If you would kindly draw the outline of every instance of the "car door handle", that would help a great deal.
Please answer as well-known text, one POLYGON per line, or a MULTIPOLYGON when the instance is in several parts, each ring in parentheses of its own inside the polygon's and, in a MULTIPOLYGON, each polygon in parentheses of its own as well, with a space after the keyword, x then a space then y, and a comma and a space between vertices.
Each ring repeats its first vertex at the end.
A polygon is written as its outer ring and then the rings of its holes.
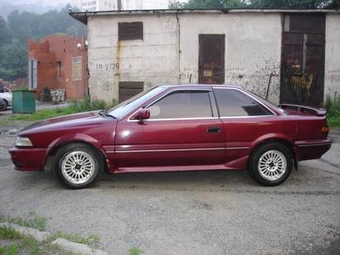
POLYGON ((208 127, 207 132, 210 133, 217 133, 221 131, 220 127, 208 127))

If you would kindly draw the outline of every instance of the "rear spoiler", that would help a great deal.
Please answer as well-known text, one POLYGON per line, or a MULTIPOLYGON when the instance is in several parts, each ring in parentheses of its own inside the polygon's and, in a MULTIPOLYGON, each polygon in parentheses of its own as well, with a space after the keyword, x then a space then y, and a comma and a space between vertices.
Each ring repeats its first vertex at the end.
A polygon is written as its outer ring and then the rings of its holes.
POLYGON ((283 103, 285 104, 281 104, 278 106, 282 109, 290 111, 289 110, 300 112, 303 113, 310 114, 318 116, 325 116, 327 112, 326 109, 321 108, 317 108, 309 106, 298 105, 294 104, 287 104, 283 103))

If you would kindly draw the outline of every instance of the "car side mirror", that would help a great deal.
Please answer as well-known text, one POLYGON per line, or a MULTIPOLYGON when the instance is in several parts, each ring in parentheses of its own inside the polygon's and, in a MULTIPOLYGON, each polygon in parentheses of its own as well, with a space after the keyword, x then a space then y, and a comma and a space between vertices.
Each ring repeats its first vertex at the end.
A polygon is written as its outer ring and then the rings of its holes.
POLYGON ((136 120, 142 121, 146 119, 149 119, 150 117, 150 110, 146 109, 142 109, 132 118, 134 119, 138 119, 136 120))

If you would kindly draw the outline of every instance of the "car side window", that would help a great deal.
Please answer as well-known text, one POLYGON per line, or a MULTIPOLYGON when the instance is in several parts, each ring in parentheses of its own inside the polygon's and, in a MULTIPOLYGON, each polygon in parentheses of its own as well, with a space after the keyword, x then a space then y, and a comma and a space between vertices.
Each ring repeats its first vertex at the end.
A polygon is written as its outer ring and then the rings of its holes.
POLYGON ((167 95, 149 107, 150 113, 150 119, 157 119, 190 118, 195 118, 212 117, 212 112, 210 99, 209 92, 205 91, 177 91, 167 95))
POLYGON ((238 90, 234 89, 214 89, 214 91, 218 106, 221 117, 244 116, 254 116, 273 115, 273 113, 258 102, 250 96, 238 90))

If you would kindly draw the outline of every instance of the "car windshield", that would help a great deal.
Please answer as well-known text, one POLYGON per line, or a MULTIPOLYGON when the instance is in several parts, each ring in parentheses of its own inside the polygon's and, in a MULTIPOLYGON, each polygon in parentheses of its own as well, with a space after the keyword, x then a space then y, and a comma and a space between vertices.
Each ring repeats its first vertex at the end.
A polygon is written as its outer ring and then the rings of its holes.
POLYGON ((144 91, 125 101, 107 110, 107 114, 111 115, 111 116, 116 118, 119 119, 123 117, 131 111, 151 97, 165 89, 164 87, 154 86, 156 87, 153 87, 148 90, 144 91))

